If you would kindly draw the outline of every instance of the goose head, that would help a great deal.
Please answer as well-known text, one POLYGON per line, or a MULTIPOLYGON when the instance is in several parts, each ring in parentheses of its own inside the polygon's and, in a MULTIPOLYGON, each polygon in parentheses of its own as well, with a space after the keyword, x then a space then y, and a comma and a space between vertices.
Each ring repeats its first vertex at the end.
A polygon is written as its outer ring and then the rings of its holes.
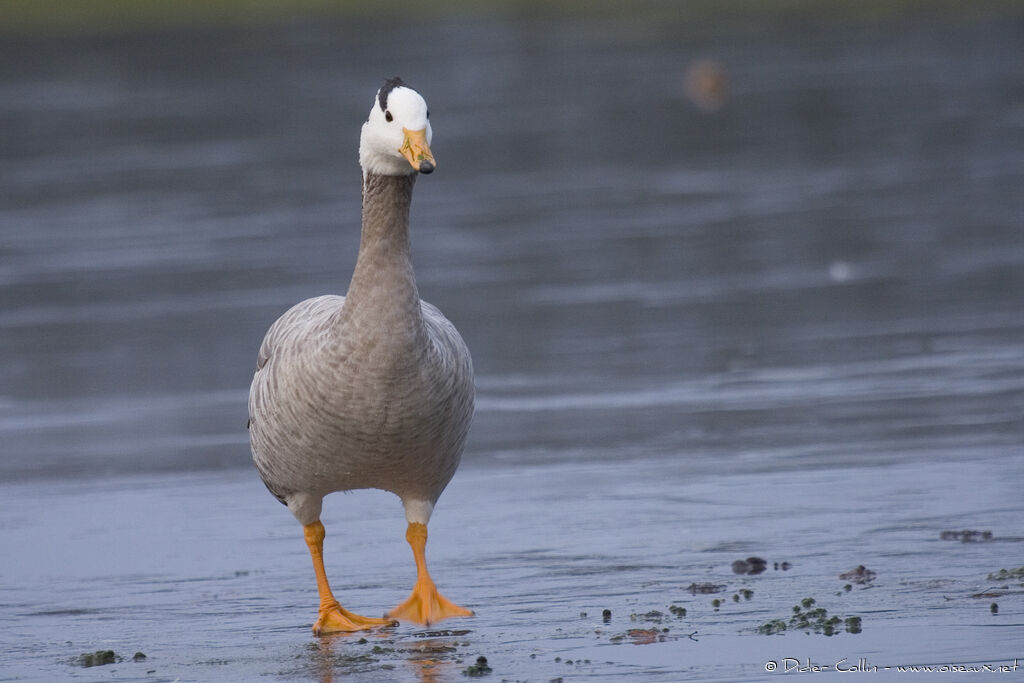
POLYGON ((364 174, 389 175, 393 176, 408 175, 418 172, 426 174, 431 173, 436 165, 429 146, 432 136, 427 104, 420 94, 397 78, 388 79, 378 91, 367 120, 362 127, 359 153, 360 161, 364 174))

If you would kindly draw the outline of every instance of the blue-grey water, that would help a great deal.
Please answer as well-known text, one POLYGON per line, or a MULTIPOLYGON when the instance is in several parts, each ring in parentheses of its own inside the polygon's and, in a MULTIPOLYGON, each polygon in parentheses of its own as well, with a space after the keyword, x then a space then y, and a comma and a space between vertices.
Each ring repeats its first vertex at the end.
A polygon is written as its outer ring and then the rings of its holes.
MULTIPOLYGON (((470 15, 401 22, 339 18, 245 26, 0 39, 0 524, 0 680, 233 680, 274 679, 454 680, 483 653, 499 680, 733 680, 784 675, 791 660, 830 667, 855 665, 1009 666, 1024 655, 1024 579, 991 580, 990 573, 1024 566, 1024 17, 1018 9, 874 18, 795 14, 689 19, 662 10, 625 19, 470 15), (312 639, 315 586, 297 524, 263 489, 248 461, 246 394, 262 333, 294 301, 346 289, 359 239, 358 131, 382 79, 399 73, 430 102, 438 171, 416 183, 412 237, 420 292, 456 322, 473 353, 478 383, 477 412, 463 467, 442 498, 431 526, 432 569, 444 593, 478 611, 476 618, 358 638, 312 639), (840 616, 862 616, 862 634, 761 636, 755 630, 807 596, 840 616), (89 669, 71 665, 79 653, 107 648, 148 659, 89 669), (719 100, 697 102, 688 84, 701 63, 720 78, 719 100), (766 574, 739 577, 730 563, 754 554, 770 561, 766 574), (846 592, 838 575, 863 563, 877 579, 846 592), (940 534, 967 529, 992 532, 992 540, 961 544, 940 534), (703 581, 725 586, 719 595, 693 595, 685 587, 703 581)), ((405 597, 413 577, 399 504, 387 494, 363 492, 327 499, 327 566, 342 601, 356 611, 381 612, 405 597)))

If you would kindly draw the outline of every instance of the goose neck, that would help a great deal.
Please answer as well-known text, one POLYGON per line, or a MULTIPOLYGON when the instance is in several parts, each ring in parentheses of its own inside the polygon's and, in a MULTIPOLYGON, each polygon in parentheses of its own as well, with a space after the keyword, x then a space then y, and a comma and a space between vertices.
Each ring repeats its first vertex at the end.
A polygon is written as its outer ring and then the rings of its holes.
POLYGON ((367 174, 363 181, 362 202, 362 228, 359 252, 346 300, 346 307, 352 312, 360 311, 377 316, 419 317, 419 297, 410 255, 409 214, 415 175, 393 176, 367 174))
POLYGON ((409 256, 409 215, 415 175, 397 176, 366 174, 363 181, 362 200, 362 231, 360 247, 360 257, 367 251, 385 250, 396 255, 409 256))

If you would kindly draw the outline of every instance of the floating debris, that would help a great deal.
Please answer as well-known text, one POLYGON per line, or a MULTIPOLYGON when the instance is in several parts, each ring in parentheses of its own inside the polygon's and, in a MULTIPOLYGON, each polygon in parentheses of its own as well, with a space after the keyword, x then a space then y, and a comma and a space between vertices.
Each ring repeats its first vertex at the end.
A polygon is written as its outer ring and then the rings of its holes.
MULTIPOLYGON (((735 560, 731 566, 733 572, 742 575, 757 575, 763 573, 768 568, 768 562, 762 558, 755 556, 743 559, 735 560)), ((793 565, 787 561, 777 561, 772 563, 772 566, 775 571, 788 571, 793 565)))
POLYGON ((1015 580, 1024 581, 1024 567, 1019 567, 1011 570, 1004 569, 988 574, 987 579, 991 581, 1011 581, 1015 580))
POLYGON ((631 638, 634 644, 640 645, 645 644, 650 644, 664 639, 663 633, 655 629, 632 629, 627 632, 627 636, 631 638))
POLYGON ((834 615, 830 615, 825 608, 816 606, 816 600, 808 596, 792 608, 792 614, 788 621, 780 619, 769 620, 757 628, 758 633, 769 635, 779 634, 787 630, 799 630, 818 633, 828 636, 834 635, 844 631, 854 634, 861 632, 861 619, 858 615, 845 618, 834 615))
POLYGON ((940 537, 941 540, 959 541, 963 543, 986 542, 994 540, 994 536, 991 530, 986 530, 982 531, 976 530, 962 530, 956 531, 949 530, 941 532, 940 537))
POLYGON ((839 579, 857 584, 865 584, 871 581, 876 577, 876 573, 862 565, 860 565, 852 570, 840 574, 839 579))
MULTIPOLYGON (((620 643, 628 638, 636 645, 640 645, 649 644, 657 642, 664 642, 671 638, 677 638, 680 636, 670 636, 671 629, 667 627, 661 628, 637 628, 628 630, 627 632, 614 635, 609 638, 609 642, 616 643, 620 643)), ((694 637, 698 631, 694 631, 687 636, 696 641, 694 637)))
POLYGON ((434 630, 418 632, 414 634, 416 637, 431 638, 462 636, 469 634, 471 631, 468 629, 459 629, 455 630, 451 629, 443 629, 441 630, 434 630))
POLYGON ((687 613, 686 608, 678 606, 673 604, 668 607, 669 612, 678 618, 682 618, 686 617, 687 613))
POLYGON ((753 556, 745 559, 736 560, 732 564, 732 571, 737 574, 746 575, 755 575, 763 573, 767 567, 767 562, 762 558, 753 556))
POLYGON ((784 621, 779 619, 775 619, 767 622, 758 627, 757 632, 766 635, 775 635, 784 632, 787 628, 787 623, 784 621))
POLYGON ((77 664, 83 667, 91 667, 112 664, 122 661, 113 650, 99 650, 91 653, 83 653, 78 656, 77 664))
POLYGON ((441 655, 457 652, 457 647, 453 645, 449 645, 441 643, 429 643, 416 646, 409 651, 414 652, 423 655, 423 654, 432 655, 441 655))
POLYGON ((486 657, 481 655, 477 659, 475 664, 468 667, 462 672, 464 676, 473 677, 480 677, 489 674, 493 671, 489 665, 486 657))
POLYGON ((991 614, 997 614, 999 609, 998 604, 994 602, 990 604, 990 610, 991 614))
POLYGON ((140 652, 136 652, 132 657, 132 661, 136 662, 140 662, 144 661, 148 658, 144 653, 140 652))
POLYGON ((727 71, 721 63, 714 59, 706 58, 697 60, 690 64, 686 71, 684 79, 684 92, 692 104, 705 113, 713 113, 719 111, 726 103, 729 97, 729 81, 727 71))
POLYGON ((696 583, 692 583, 686 588, 692 595, 703 594, 714 594, 722 591, 727 587, 724 585, 719 585, 708 582, 698 584, 696 583))
POLYGON ((658 610, 652 610, 643 614, 633 613, 630 617, 631 621, 647 621, 661 624, 664 617, 664 613, 658 610))
POLYGON ((612 617, 612 613, 610 609, 604 609, 602 613, 602 618, 604 623, 609 623, 612 617))

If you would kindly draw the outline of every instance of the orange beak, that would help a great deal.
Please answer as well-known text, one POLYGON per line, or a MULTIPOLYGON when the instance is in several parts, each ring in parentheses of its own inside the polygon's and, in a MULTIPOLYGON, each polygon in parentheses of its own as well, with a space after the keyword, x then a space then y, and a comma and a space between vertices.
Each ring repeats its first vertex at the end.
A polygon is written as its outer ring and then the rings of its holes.
POLYGON ((426 139, 426 128, 414 132, 403 127, 404 139, 402 147, 398 150, 414 169, 425 174, 431 173, 435 169, 436 164, 426 139))

